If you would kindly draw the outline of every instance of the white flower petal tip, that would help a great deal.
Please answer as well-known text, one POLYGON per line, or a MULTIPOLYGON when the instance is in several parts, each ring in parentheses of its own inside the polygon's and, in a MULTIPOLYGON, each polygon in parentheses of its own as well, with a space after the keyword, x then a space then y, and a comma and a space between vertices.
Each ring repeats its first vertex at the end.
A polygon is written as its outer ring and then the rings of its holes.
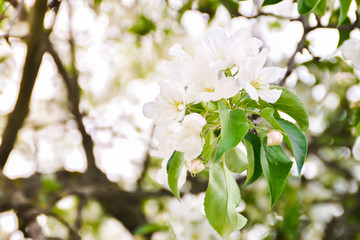
POLYGON ((340 48, 341 52, 342 52, 345 59, 351 60, 353 64, 356 68, 360 69, 360 53, 359 55, 360 49, 360 40, 352 38, 345 41, 340 48))

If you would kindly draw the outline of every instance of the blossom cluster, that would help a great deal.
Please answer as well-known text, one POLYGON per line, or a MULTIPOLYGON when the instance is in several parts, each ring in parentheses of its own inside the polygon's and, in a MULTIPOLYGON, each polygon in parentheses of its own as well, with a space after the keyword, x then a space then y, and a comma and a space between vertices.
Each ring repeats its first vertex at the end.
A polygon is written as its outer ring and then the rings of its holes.
POLYGON ((202 152, 204 141, 204 133, 203 129, 208 124, 209 118, 191 110, 191 106, 200 103, 209 103, 218 101, 223 99, 227 100, 241 93, 247 94, 248 97, 256 101, 260 99, 270 103, 276 102, 281 94, 281 90, 271 89, 269 84, 279 80, 284 74, 284 69, 276 67, 265 67, 268 49, 261 49, 263 42, 252 36, 248 29, 240 29, 231 35, 227 36, 222 28, 216 27, 209 29, 207 36, 199 40, 195 45, 194 56, 190 56, 179 44, 174 45, 168 52, 174 59, 163 63, 164 79, 158 81, 160 88, 160 93, 154 102, 147 103, 144 107, 144 116, 153 119, 156 126, 155 137, 158 141, 158 156, 167 160, 175 150, 183 152, 187 167, 193 166, 192 161, 196 161, 196 173, 203 168, 199 162, 199 156, 202 152))

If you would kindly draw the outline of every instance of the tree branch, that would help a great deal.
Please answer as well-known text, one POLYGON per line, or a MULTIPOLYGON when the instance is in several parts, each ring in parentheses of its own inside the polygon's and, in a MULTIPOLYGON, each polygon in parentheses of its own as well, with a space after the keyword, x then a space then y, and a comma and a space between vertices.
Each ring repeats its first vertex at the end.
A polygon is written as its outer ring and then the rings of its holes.
POLYGON ((23 70, 23 73, 18 96, 17 101, 13 110, 9 115, 2 137, 2 142, 0 148, 0 167, 3 169, 6 163, 10 153, 14 146, 18 132, 23 125, 24 121, 28 114, 29 110, 29 105, 33 89, 42 59, 42 57, 45 51, 43 42, 48 37, 48 33, 44 30, 43 23, 45 13, 47 9, 47 0, 37 0, 35 3, 31 18, 30 27, 30 35, 27 44, 27 49, 28 49, 23 70))

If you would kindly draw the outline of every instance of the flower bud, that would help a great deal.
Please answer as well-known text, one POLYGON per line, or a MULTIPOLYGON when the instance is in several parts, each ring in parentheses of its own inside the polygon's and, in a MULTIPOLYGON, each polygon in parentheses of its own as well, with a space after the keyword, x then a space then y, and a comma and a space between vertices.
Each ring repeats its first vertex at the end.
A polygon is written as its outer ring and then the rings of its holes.
POLYGON ((201 172, 205 167, 205 166, 202 160, 198 159, 191 161, 189 165, 189 172, 192 174, 197 174, 201 172))
POLYGON ((283 139, 283 136, 281 132, 279 131, 270 131, 267 135, 267 146, 269 146, 280 145, 283 139))

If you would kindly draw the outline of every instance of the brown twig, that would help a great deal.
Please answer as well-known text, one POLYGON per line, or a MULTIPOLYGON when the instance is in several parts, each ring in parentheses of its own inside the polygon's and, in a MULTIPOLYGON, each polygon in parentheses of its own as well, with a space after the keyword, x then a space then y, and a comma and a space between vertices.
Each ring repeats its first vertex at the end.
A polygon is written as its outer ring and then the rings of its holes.
POLYGON ((0 166, 3 170, 10 153, 14 146, 18 132, 23 125, 29 111, 29 105, 33 89, 42 59, 42 57, 45 51, 43 42, 48 38, 48 33, 44 30, 43 25, 44 16, 47 9, 46 0, 37 0, 34 5, 33 16, 30 26, 30 33, 29 40, 27 44, 28 50, 25 60, 20 88, 16 104, 12 112, 9 114, 7 123, 3 132, 2 139, 2 143, 0 147, 0 166))

